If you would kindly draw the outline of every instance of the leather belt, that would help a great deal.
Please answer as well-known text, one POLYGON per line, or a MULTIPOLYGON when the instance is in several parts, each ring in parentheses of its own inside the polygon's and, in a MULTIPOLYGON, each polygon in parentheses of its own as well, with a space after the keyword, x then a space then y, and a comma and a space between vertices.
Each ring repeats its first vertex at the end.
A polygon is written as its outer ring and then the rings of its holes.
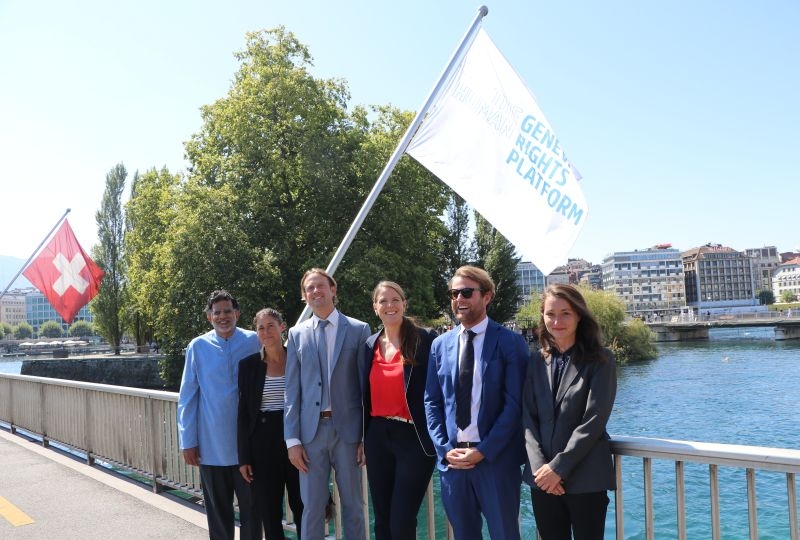
POLYGON ((457 447, 455 448, 474 448, 478 446, 480 442, 457 442, 455 446, 457 447))
POLYGON ((324 411, 321 411, 320 414, 320 419, 323 419, 332 418, 332 411, 328 410, 324 411))
POLYGON ((410 420, 406 418, 399 416, 384 416, 380 417, 383 418, 404 423, 413 424, 413 420, 410 420))

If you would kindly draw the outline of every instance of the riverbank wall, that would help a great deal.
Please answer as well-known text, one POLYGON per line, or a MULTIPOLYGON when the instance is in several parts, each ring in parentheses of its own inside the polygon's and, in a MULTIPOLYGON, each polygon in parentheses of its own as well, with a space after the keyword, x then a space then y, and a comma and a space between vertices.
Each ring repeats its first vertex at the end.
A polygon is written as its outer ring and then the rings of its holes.
POLYGON ((168 389, 166 383, 160 375, 159 359, 161 355, 132 355, 100 355, 88 357, 35 359, 23 359, 19 374, 27 375, 140 388, 164 390, 168 389))

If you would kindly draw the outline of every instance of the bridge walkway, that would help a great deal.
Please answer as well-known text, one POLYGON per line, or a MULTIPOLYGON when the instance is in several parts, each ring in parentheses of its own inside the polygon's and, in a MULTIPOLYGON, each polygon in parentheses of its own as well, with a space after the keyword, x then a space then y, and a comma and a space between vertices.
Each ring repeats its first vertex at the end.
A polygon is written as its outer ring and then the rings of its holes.
POLYGON ((42 447, 40 442, 27 439, 0 429, 0 538, 8 540, 40 539, 187 539, 208 539, 208 534, 205 514, 197 507, 162 494, 158 495, 125 478, 94 467, 87 467, 85 463, 65 453, 42 447))

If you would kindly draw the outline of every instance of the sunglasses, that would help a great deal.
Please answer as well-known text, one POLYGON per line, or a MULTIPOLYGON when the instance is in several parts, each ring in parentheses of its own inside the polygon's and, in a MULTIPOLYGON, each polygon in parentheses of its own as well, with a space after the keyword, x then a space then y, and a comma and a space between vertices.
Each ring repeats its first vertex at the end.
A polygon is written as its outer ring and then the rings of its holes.
POLYGON ((481 293, 486 292, 482 289, 478 289, 474 288, 470 287, 458 289, 451 289, 448 291, 450 299, 456 300, 460 294, 463 298, 468 299, 472 297, 473 293, 477 290, 481 293))

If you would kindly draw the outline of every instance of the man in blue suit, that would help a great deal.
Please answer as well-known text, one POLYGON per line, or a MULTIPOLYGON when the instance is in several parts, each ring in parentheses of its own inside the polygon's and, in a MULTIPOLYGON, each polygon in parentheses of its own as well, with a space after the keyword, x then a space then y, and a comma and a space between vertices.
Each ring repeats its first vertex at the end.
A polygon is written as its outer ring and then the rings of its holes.
POLYGON ((492 540, 520 539, 519 522, 521 467, 524 461, 524 444, 521 420, 521 393, 530 353, 527 345, 521 336, 488 318, 486 308, 494 297, 495 285, 486 270, 472 266, 463 266, 456 271, 449 284, 452 311, 461 324, 433 341, 430 355, 425 400, 428 428, 437 453, 437 466, 440 471, 442 501, 457 540, 482 539, 483 514, 492 540))
POLYGON ((367 323, 345 316, 335 308, 336 280, 322 269, 314 268, 305 273, 301 281, 301 293, 314 315, 289 330, 287 347, 284 431, 290 461, 300 472, 300 487, 304 508, 302 519, 303 540, 323 540, 325 509, 329 499, 329 486, 331 467, 336 471, 336 482, 341 496, 344 534, 347 540, 366 539, 366 531, 361 483, 361 467, 364 463, 362 397, 357 363, 370 332, 367 323))

